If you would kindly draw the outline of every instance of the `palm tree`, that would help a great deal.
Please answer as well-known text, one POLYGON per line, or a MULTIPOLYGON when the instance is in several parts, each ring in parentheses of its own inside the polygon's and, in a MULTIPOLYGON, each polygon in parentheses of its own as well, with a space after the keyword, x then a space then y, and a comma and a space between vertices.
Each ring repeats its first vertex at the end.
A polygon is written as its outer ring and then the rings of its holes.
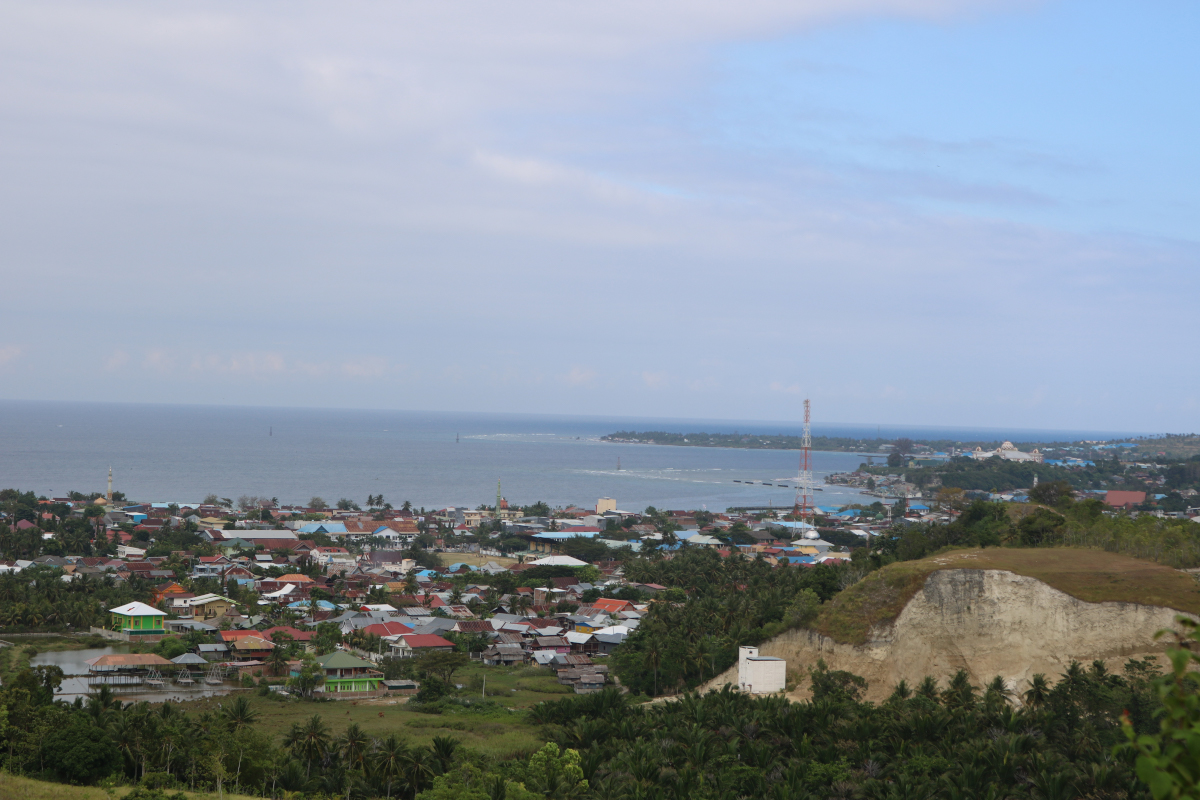
POLYGON ((1008 688, 1002 676, 995 676, 987 686, 985 692, 985 703, 990 710, 995 710, 1002 706, 1007 705, 1009 698, 1012 693, 1008 688))
POLYGON ((286 648, 280 645, 278 645, 271 650, 268 656, 268 663, 273 674, 278 677, 286 670, 288 661, 286 648))
POLYGON ((917 695, 933 701, 938 702, 940 698, 940 694, 938 690, 936 680, 931 676, 926 676, 919 685, 916 691, 917 695))
POLYGON ((435 775, 434 766, 434 761, 431 751, 425 748, 415 748, 409 750, 405 759, 405 766, 403 774, 403 785, 406 789, 409 796, 414 797, 423 790, 435 775))
POLYGON ((1030 687, 1023 695, 1024 702, 1031 709, 1035 710, 1043 706, 1049 697, 1050 691, 1049 685, 1044 674, 1038 673, 1032 676, 1030 683, 1030 687))
POLYGON ((249 701, 245 696, 239 696, 228 706, 223 706, 220 712, 220 716, 231 731, 235 733, 254 724, 259 719, 259 714, 253 710, 249 701))
POLYGON ((370 739, 356 723, 352 723, 338 740, 342 756, 348 769, 362 770, 365 774, 370 744, 370 739))
POLYGON ((455 753, 460 743, 457 739, 447 736, 436 736, 432 738, 431 747, 434 760, 438 763, 439 772, 444 773, 448 771, 453 764, 455 753))
POLYGON ((650 635, 645 643, 644 655, 647 664, 652 668, 654 675, 654 693, 657 697, 658 692, 657 681, 657 675, 663 654, 662 640, 659 636, 650 635))
POLYGON ((252 709, 248 700, 245 696, 238 696, 230 706, 221 708, 221 717, 233 736, 234 741, 238 744, 238 764, 235 776, 235 792, 240 786, 240 773, 245 750, 242 733, 257 721, 259 714, 252 709))
POLYGON ((307 764, 306 776, 310 776, 312 763, 322 758, 330 745, 330 736, 329 731, 319 715, 315 715, 302 725, 298 723, 293 724, 284 740, 284 745, 307 764))
POLYGON ((378 781, 386 787, 386 795, 389 800, 393 785, 404 775, 409 750, 408 746, 394 734, 376 743, 376 750, 373 760, 373 770, 378 781))
POLYGON ((122 704, 116 697, 110 686, 102 683, 97 692, 87 698, 87 713, 98 723, 102 723, 114 709, 119 710, 122 704))

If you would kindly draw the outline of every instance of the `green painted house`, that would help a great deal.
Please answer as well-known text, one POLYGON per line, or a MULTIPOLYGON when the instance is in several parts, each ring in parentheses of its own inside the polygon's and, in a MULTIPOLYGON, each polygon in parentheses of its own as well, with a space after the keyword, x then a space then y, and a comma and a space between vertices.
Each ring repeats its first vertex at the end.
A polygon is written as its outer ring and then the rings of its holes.
POLYGON ((110 610, 111 620, 109 626, 111 630, 128 634, 132 636, 145 635, 161 635, 165 633, 164 622, 167 616, 165 612, 141 602, 132 602, 110 610))
POLYGON ((336 650, 328 654, 319 656, 315 659, 321 667, 325 675, 324 692, 329 693, 371 691, 377 690, 384 675, 370 662, 357 657, 343 650, 336 650))

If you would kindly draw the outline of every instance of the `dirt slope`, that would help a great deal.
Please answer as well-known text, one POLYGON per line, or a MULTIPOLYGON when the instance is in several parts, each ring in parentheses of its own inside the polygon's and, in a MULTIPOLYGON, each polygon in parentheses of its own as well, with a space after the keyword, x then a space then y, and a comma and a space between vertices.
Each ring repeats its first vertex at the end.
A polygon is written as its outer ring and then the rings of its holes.
MULTIPOLYGON (((1086 663, 1100 658, 1117 670, 1126 658, 1162 652, 1166 643, 1153 640, 1157 630, 1174 627, 1175 609, 1134 602, 1086 602, 1034 578, 1005 570, 945 568, 930 572, 897 616, 872 625, 861 644, 841 643, 816 631, 792 630, 760 646, 761 654, 787 659, 789 671, 806 669, 822 657, 832 669, 843 669, 865 677, 870 685, 867 699, 882 700, 902 678, 914 686, 928 674, 943 680, 959 669, 966 669, 977 686, 999 674, 1020 692, 1026 688, 1029 677, 1039 672, 1055 679, 1073 659, 1086 663)), ((736 666, 707 685, 714 688, 737 681, 736 666)))

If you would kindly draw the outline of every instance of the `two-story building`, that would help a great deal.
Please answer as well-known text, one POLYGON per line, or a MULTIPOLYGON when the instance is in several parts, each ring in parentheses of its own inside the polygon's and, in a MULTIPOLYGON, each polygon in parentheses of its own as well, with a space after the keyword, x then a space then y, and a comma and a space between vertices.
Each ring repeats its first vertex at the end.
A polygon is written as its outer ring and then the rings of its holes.
POLYGON ((328 654, 315 657, 321 668, 325 678, 323 686, 317 690, 329 694, 335 694, 349 692, 377 691, 384 675, 374 665, 344 650, 336 650, 328 654))
POLYGON ((110 620, 109 629, 123 634, 134 639, 149 636, 161 636, 166 633, 164 625, 166 613, 144 603, 135 601, 109 610, 110 614, 110 620))

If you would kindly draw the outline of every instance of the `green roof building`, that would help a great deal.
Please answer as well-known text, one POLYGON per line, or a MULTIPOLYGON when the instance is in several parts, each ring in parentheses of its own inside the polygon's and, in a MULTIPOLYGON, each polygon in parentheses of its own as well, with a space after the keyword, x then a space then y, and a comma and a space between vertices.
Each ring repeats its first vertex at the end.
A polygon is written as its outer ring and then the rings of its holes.
POLYGON ((336 650, 328 654, 316 657, 316 661, 321 667, 325 675, 324 692, 329 693, 376 691, 383 677, 383 673, 376 669, 372 663, 357 657, 343 650, 336 650))

